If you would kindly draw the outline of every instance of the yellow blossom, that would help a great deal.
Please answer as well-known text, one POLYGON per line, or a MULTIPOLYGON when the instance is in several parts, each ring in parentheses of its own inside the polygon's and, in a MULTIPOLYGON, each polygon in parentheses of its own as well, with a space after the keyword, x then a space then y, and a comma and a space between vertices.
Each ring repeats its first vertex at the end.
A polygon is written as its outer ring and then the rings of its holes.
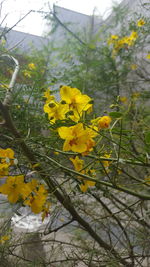
POLYGON ((130 66, 132 70, 136 70, 138 68, 137 64, 131 64, 130 66))
POLYGON ((31 75, 29 71, 25 70, 23 73, 25 77, 30 78, 31 78, 31 75))
POLYGON ((72 120, 78 122, 79 120, 82 116, 83 111, 88 111, 91 109, 92 105, 92 99, 88 96, 83 94, 76 88, 72 88, 68 86, 62 86, 60 90, 61 99, 64 103, 68 104, 70 112, 71 111, 73 111, 73 115, 69 117, 72 119, 72 120))
POLYGON ((98 122, 98 128, 100 129, 104 128, 108 128, 111 122, 111 118, 108 116, 103 116, 103 118, 102 116, 98 122))
POLYGON ((32 179, 31 181, 27 183, 28 187, 30 188, 30 192, 31 192, 35 191, 38 186, 38 182, 37 179, 32 179))
POLYGON ((84 160, 82 160, 77 156, 74 158, 70 158, 70 159, 72 162, 76 171, 80 172, 83 168, 84 164, 84 160))
POLYGON ((5 235, 1 237, 0 238, 0 244, 3 244, 10 239, 10 236, 9 235, 5 235))
POLYGON ((8 175, 9 174, 8 169, 9 165, 5 163, 1 163, 3 164, 0 164, 0 178, 2 178, 8 175))
POLYGON ((3 149, 0 148, 0 159, 3 164, 5 162, 6 163, 7 159, 11 160, 9 161, 11 165, 13 164, 14 154, 14 152, 11 148, 3 149))
POLYGON ((48 114, 48 117, 50 121, 50 123, 55 123, 56 120, 64 120, 66 117, 66 113, 69 111, 68 106, 68 105, 55 102, 56 101, 51 101, 50 103, 46 103, 44 106, 44 112, 48 114))
POLYGON ((119 39, 119 36, 117 35, 111 35, 107 42, 109 46, 111 44, 112 44, 117 40, 119 39))
POLYGON ((131 36, 127 36, 122 39, 122 40, 124 44, 129 44, 127 45, 132 46, 136 40, 138 36, 137 32, 133 31, 132 31, 130 35, 131 36))
POLYGON ((58 130, 59 135, 62 139, 66 139, 65 140, 63 147, 63 151, 68 151, 70 150, 74 152, 78 152, 80 153, 92 151, 94 144, 95 146, 95 141, 92 139, 98 134, 91 129, 89 129, 86 127, 84 128, 82 123, 79 123, 74 126, 68 127, 60 127, 58 130))
POLYGON ((91 121, 92 125, 97 125, 98 127, 98 129, 108 128, 111 122, 111 118, 108 116, 103 116, 101 117, 97 117, 96 119, 92 120, 91 121))
MULTIPOLYGON (((72 162, 74 166, 75 170, 83 174, 91 175, 93 178, 96 174, 96 173, 94 169, 84 168, 84 160, 82 160, 77 156, 74 158, 70 158, 70 159, 72 162)), ((82 180, 82 185, 81 183, 80 188, 82 192, 86 192, 89 187, 94 186, 95 186, 95 182, 94 181, 90 181, 86 180, 80 176, 77 177, 82 180)))
POLYGON ((135 40, 139 37, 138 36, 137 32, 133 31, 132 31, 129 37, 134 40, 135 40))
POLYGON ((44 186, 45 185, 37 185, 39 186, 35 189, 34 190, 32 194, 30 194, 30 195, 24 202, 24 204, 29 206, 30 207, 31 207, 32 212, 34 212, 36 214, 40 213, 43 210, 45 202, 46 202, 47 195, 48 193, 44 186))
POLYGON ((119 98, 120 101, 125 104, 126 102, 127 104, 127 100, 128 100, 126 96, 123 96, 119 98))
POLYGON ((13 150, 9 148, 5 149, 1 149, 0 147, 0 178, 8 175, 8 170, 9 166, 14 164, 14 152, 13 150))
POLYGON ((139 27, 143 27, 141 26, 145 25, 146 22, 142 19, 141 19, 137 21, 137 26, 139 27))
POLYGON ((20 198, 22 193, 22 189, 24 186, 24 176, 22 175, 18 175, 20 176, 9 176, 6 181, 6 183, 0 186, 0 193, 4 194, 8 196, 8 199, 10 203, 16 203, 20 198))
POLYGON ((95 182, 93 181, 84 180, 84 183, 80 185, 80 188, 83 193, 86 192, 89 187, 91 187, 95 186, 95 182))
MULTIPOLYGON (((107 168, 108 168, 111 163, 111 161, 105 160, 103 161, 102 162, 104 167, 107 168)), ((105 153, 104 156, 107 160, 108 157, 108 160, 111 156, 111 153, 107 154, 109 153, 105 153)))
POLYGON ((146 59, 150 59, 150 52, 148 55, 147 53, 146 59))
POLYGON ((137 100, 138 97, 139 99, 140 93, 141 92, 133 92, 132 94, 132 98, 133 100, 137 100))
POLYGON ((111 35, 111 39, 113 40, 117 40, 119 38, 118 35, 111 35))
POLYGON ((45 90, 43 97, 46 98, 46 103, 50 103, 51 101, 55 101, 55 98, 52 94, 51 96, 51 92, 49 88, 48 88, 46 92, 45 90))
POLYGON ((29 62, 28 67, 30 70, 35 70, 36 68, 35 64, 34 63, 30 63, 29 62))
POLYGON ((122 170, 121 169, 117 169, 118 176, 119 175, 123 174, 122 173, 122 170))
POLYGON ((59 152, 55 151, 54 152, 55 155, 59 155, 59 152))
POLYGON ((114 47, 113 52, 113 56, 115 56, 118 52, 119 50, 123 48, 127 48, 129 46, 133 46, 135 42, 138 37, 138 36, 137 32, 134 31, 133 30, 129 36, 125 36, 119 39, 113 39, 113 41, 112 42, 114 47))

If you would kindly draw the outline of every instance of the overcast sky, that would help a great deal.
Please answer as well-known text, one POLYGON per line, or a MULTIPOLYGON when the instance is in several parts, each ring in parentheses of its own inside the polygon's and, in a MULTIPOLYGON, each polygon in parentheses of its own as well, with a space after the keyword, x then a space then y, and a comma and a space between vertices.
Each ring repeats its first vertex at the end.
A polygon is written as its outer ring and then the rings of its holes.
MULTIPOLYGON (((3 28, 5 26, 11 27, 13 25, 21 18, 31 10, 34 10, 39 11, 39 10, 47 12, 49 11, 49 7, 53 8, 52 7, 54 3, 59 6, 76 11, 82 13, 90 15, 92 14, 95 7, 96 7, 96 14, 99 14, 106 17, 110 12, 112 4, 114 1, 113 0, 48 0, 50 1, 42 0, 1 0, 0 2, 3 2, 1 10, 1 12, 0 23, 4 19, 3 23, 2 24, 3 28), (7 16, 4 20, 5 14, 7 16)), ((45 28, 45 23, 42 18, 42 17, 39 13, 31 12, 26 18, 15 27, 16 30, 22 31, 33 34, 37 35, 41 35, 45 28)), ((117 0, 115 2, 121 3, 121 0, 117 0)))

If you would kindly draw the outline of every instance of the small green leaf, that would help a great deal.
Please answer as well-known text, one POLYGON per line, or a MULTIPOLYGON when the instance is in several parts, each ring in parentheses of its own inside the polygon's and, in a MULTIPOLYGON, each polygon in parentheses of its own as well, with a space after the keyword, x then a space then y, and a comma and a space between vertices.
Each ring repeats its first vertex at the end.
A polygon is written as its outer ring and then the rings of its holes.
POLYGON ((124 115, 120 112, 110 112, 109 115, 111 118, 120 118, 124 115))
POLYGON ((148 144, 150 144, 150 131, 146 133, 145 136, 145 142, 148 144))

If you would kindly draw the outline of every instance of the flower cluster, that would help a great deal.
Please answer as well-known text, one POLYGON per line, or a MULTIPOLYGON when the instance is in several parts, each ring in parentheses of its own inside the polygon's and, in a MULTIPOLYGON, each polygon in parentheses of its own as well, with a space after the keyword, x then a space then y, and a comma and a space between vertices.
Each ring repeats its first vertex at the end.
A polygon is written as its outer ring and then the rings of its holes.
POLYGON ((76 88, 72 88, 68 86, 62 86, 60 90, 60 96, 61 98, 60 102, 56 101, 54 97, 50 95, 50 91, 49 89, 45 92, 44 96, 46 99, 46 103, 44 106, 44 112, 48 114, 48 117, 50 121, 50 123, 54 123, 58 120, 64 120, 68 118, 75 122, 77 122, 82 119, 83 112, 86 111, 90 111, 92 107, 92 99, 88 96, 84 94, 83 94, 76 88))
POLYGON ((146 23, 143 19, 141 19, 137 21, 137 26, 140 27, 144 26, 146 23))
POLYGON ((0 237, 0 244, 2 244, 2 245, 7 242, 10 238, 10 236, 8 235, 4 235, 0 237))
POLYGON ((0 178, 4 176, 7 176, 9 172, 9 167, 14 164, 14 160, 15 160, 14 156, 14 152, 13 150, 9 148, 5 149, 0 148, 0 178))
POLYGON ((83 120, 83 116, 86 112, 88 113, 92 111, 93 100, 87 95, 81 93, 79 89, 75 88, 72 88, 68 86, 62 86, 60 90, 60 95, 61 99, 58 103, 50 93, 49 88, 44 94, 45 99, 46 97, 46 102, 44 106, 44 110, 48 115, 51 124, 56 122, 58 120, 65 120, 70 119, 75 125, 68 127, 66 126, 60 127, 57 129, 60 138, 65 140, 63 147, 63 151, 71 151, 86 154, 92 151, 95 144, 94 138, 98 135, 98 130, 109 127, 111 120, 112 119, 108 116, 99 117, 92 121, 90 125, 84 125, 83 120))
POLYGON ((17 176, 9 176, 6 181, 6 183, 0 186, 0 193, 7 195, 9 202, 13 204, 18 202, 22 203, 22 204, 30 207, 32 212, 36 214, 40 213, 41 212, 45 213, 45 209, 47 209, 47 197, 48 193, 44 185, 39 183, 38 183, 36 179, 32 179, 30 182, 26 183, 24 177, 24 175, 19 175, 17 176))
MULTIPOLYGON (((44 97, 46 98, 46 102, 44 106, 44 110, 47 114, 51 124, 56 124, 57 132, 60 138, 64 140, 63 147, 63 151, 71 151, 80 154, 81 157, 86 156, 93 151, 94 147, 96 146, 96 142, 95 138, 99 135, 99 131, 104 130, 109 128, 111 121, 111 117, 107 116, 98 117, 94 119, 86 121, 87 116, 92 110, 93 101, 90 97, 86 95, 81 93, 79 89, 66 86, 62 86, 60 89, 60 102, 57 102, 54 97, 51 93, 49 89, 44 93, 44 97), (69 118, 69 124, 72 120, 71 126, 67 126, 57 127, 57 120, 64 120, 64 124, 69 118)), ((76 171, 85 175, 96 178, 96 171, 91 167, 84 167, 85 163, 78 155, 74 158, 70 158, 76 171)), ((80 179, 80 189, 82 192, 86 192, 88 188, 95 185, 95 181, 83 179, 80 175, 76 177, 80 179)))
POLYGON ((36 70, 36 68, 35 64, 31 62, 31 64, 30 62, 27 66, 27 70, 26 68, 23 72, 23 75, 27 78, 31 78, 32 76, 32 72, 36 70))
POLYGON ((122 49, 127 49, 131 46, 133 46, 135 42, 138 37, 138 33, 136 31, 132 31, 130 35, 129 36, 125 36, 121 38, 117 35, 111 35, 109 39, 108 38, 108 43, 109 45, 113 45, 113 55, 115 55, 122 49))
POLYGON ((8 148, 6 149, 0 149, 0 178, 4 177, 6 178, 6 182, 0 186, 0 193, 7 195, 7 197, 10 203, 15 203, 19 202, 30 207, 32 211, 33 212, 37 214, 38 213, 43 212, 42 216, 42 220, 44 219, 47 213, 48 205, 47 197, 48 193, 44 185, 39 183, 36 179, 33 179, 29 182, 25 182, 25 178, 24 175, 16 175, 12 176, 10 173, 12 172, 9 169, 10 166, 13 165, 16 159, 14 157, 14 152, 12 149, 8 148))

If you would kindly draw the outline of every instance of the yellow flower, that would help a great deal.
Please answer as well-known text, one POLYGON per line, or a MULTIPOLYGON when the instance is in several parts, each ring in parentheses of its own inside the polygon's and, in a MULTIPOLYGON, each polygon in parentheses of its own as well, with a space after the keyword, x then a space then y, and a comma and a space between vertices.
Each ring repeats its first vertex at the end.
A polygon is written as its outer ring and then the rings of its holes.
POLYGON ((9 165, 5 163, 1 163, 3 164, 0 164, 0 178, 2 178, 8 175, 10 173, 8 171, 9 165))
POLYGON ((32 212, 36 214, 40 213, 43 210, 45 202, 46 202, 47 195, 48 193, 44 186, 45 185, 37 185, 39 186, 35 189, 34 190, 30 195, 24 202, 24 204, 29 206, 30 207, 31 207, 32 212))
POLYGON ((3 194, 7 195, 8 197, 9 202, 12 203, 16 203, 20 198, 22 193, 22 189, 24 186, 24 176, 22 175, 18 175, 20 176, 9 176, 6 181, 6 183, 0 186, 0 192, 3 194))
POLYGON ((117 39, 112 42, 114 46, 113 52, 113 56, 115 56, 120 49, 123 48, 127 48, 125 47, 134 45, 134 43, 136 40, 138 36, 137 32, 133 31, 132 31, 130 35, 131 36, 125 36, 120 39, 117 39))
POLYGON ((138 36, 137 32, 133 31, 132 32, 128 38, 128 45, 131 46, 132 46, 138 37, 138 36))
POLYGON ((28 67, 30 70, 35 70, 36 68, 35 64, 34 63, 30 63, 29 62, 28 67))
POLYGON ((111 35, 111 39, 114 40, 118 39, 119 38, 118 35, 111 35))
POLYGON ((133 92, 132 97, 134 100, 138 100, 136 99, 139 98, 140 94, 140 92, 133 92))
POLYGON ((0 159, 2 163, 6 162, 8 158, 9 160, 11 161, 9 161, 12 166, 13 162, 14 156, 14 151, 13 150, 9 148, 5 149, 1 149, 0 147, 0 159))
POLYGON ((0 147, 0 178, 8 175, 8 170, 9 166, 14 164, 14 152, 13 150, 9 148, 5 149, 1 149, 0 147))
POLYGON ((119 98, 120 101, 125 104, 126 102, 127 104, 127 100, 128 100, 126 96, 123 96, 119 98))
POLYGON ((31 75, 29 71, 25 70, 23 73, 25 77, 30 78, 31 78, 31 75))
POLYGON ((118 176, 119 175, 123 174, 122 173, 122 170, 121 169, 117 169, 118 176))
POLYGON ((98 134, 91 129, 85 128, 84 128, 82 123, 79 123, 74 126, 68 127, 60 127, 58 130, 58 132, 61 138, 66 140, 65 141, 63 147, 63 151, 68 151, 70 150, 74 152, 78 152, 81 153, 86 152, 86 153, 92 150, 95 143, 93 139, 93 138, 98 134))
POLYGON ((5 235, 0 238, 0 243, 3 244, 10 239, 10 236, 9 235, 5 235))
POLYGON ((132 70, 136 70, 138 68, 137 64, 131 64, 130 66, 132 70))
POLYGON ((143 27, 141 26, 145 25, 146 22, 142 19, 141 19, 137 21, 137 26, 139 27, 143 27))
POLYGON ((137 32, 133 31, 132 31, 129 37, 134 40, 135 40, 139 37, 138 36, 137 32))
POLYGON ((55 151, 54 150, 54 155, 59 155, 59 152, 55 151))
POLYGON ((44 93, 44 97, 48 100, 46 100, 46 104, 44 106, 44 112, 48 114, 48 118, 50 119, 50 123, 55 123, 56 120, 64 120, 66 118, 66 114, 69 110, 69 108, 67 104, 62 104, 55 101, 55 97, 54 96, 50 94, 50 89, 49 89, 44 93))
POLYGON ((73 111, 74 115, 69 117, 72 119, 72 120, 78 122, 79 120, 82 116, 83 111, 89 111, 92 106, 91 101, 93 100, 88 96, 83 94, 76 88, 72 88, 68 86, 62 86, 60 90, 61 100, 67 104, 68 104, 69 108, 69 110, 73 111))
POLYGON ((48 87, 47 91, 44 92, 44 96, 42 97, 46 98, 46 103, 50 103, 51 101, 55 101, 55 98, 52 94, 51 96, 51 92, 49 88, 48 87))
POLYGON ((70 158, 70 159, 72 162, 76 171, 80 172, 83 168, 84 164, 84 160, 82 160, 77 156, 74 158, 70 158))
MULTIPOLYGON (((104 167, 107 168, 108 168, 111 163, 111 161, 103 160, 105 161, 102 161, 104 167)), ((110 158, 111 157, 111 153, 109 154, 105 153, 104 156, 106 158, 110 158)))
POLYGON ((108 116, 103 116, 103 118, 102 116, 98 122, 98 128, 100 129, 104 128, 108 128, 111 122, 111 118, 108 116))
POLYGON ((92 181, 84 180, 84 183, 80 185, 80 188, 83 193, 86 192, 89 187, 91 187, 95 186, 95 182, 92 181))
POLYGON ((117 39, 118 41, 119 37, 118 35, 111 35, 107 42, 108 44, 109 45, 115 43, 116 41, 117 39))
POLYGON ((55 102, 56 101, 51 101, 50 103, 46 103, 44 106, 44 112, 48 114, 48 117, 50 121, 50 123, 55 123, 56 120, 64 120, 66 117, 66 113, 69 111, 68 106, 68 105, 55 102))
MULTIPOLYGON (((74 158, 70 158, 70 159, 72 162, 74 166, 75 170, 83 174, 90 174, 92 177, 96 175, 95 170, 93 169, 84 168, 84 160, 82 160, 77 156, 74 158)), ((95 182, 94 181, 90 181, 86 180, 83 178, 79 176, 78 177, 78 178, 83 180, 83 182, 80 186, 80 188, 82 192, 86 192, 89 187, 94 186, 95 186, 95 182)))
POLYGON ((146 59, 150 59, 150 52, 148 55, 147 53, 146 59))
POLYGON ((97 125, 98 127, 98 129, 108 128, 111 122, 111 118, 108 116, 102 116, 104 117, 99 117, 93 120, 91 120, 92 125, 97 125))
MULTIPOLYGON (((29 191, 30 193, 36 191, 36 190, 38 186, 39 185, 37 180, 36 179, 32 179, 29 183, 26 184, 29 189, 29 191)), ((24 200, 27 196, 27 193, 26 196, 25 195, 24 200)))

